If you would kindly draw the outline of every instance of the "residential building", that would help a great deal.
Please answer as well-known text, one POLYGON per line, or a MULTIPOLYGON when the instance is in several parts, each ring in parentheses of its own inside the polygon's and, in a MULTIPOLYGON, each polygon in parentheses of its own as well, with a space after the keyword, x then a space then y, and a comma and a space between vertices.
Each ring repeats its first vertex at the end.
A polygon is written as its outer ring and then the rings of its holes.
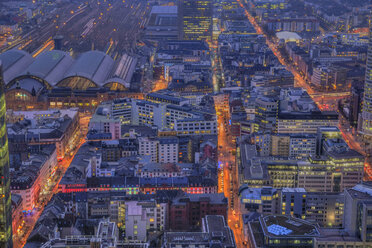
POLYGON ((179 141, 177 137, 159 137, 158 140, 159 140, 158 147, 158 162, 161 163, 178 163, 179 149, 179 141))
POLYGON ((58 160, 62 160, 65 156, 69 156, 73 149, 77 146, 80 141, 80 137, 79 132, 80 130, 78 109, 63 109, 61 110, 31 111, 8 111, 8 114, 10 122, 7 127, 8 128, 9 144, 9 150, 11 154, 17 154, 22 160, 27 158, 28 151, 27 148, 30 145, 38 145, 55 144, 57 151, 58 160))
POLYGON ((23 212, 28 213, 32 211, 37 205, 39 201, 41 194, 50 186, 52 177, 55 173, 58 167, 56 149, 54 145, 44 145, 42 149, 36 154, 32 154, 28 160, 22 162, 22 164, 18 167, 12 166, 11 175, 11 181, 10 186, 12 193, 22 196, 23 206, 23 212))

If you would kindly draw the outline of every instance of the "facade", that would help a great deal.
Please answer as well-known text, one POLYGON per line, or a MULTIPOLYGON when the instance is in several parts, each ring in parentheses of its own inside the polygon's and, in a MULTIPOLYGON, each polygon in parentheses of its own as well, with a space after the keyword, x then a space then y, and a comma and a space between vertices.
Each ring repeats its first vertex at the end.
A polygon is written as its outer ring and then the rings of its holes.
POLYGON ((159 150, 158 157, 158 162, 161 163, 178 163, 179 149, 179 141, 177 137, 160 137, 158 147, 159 145, 158 152, 159 150))
POLYGON ((309 135, 291 135, 290 137, 289 152, 289 157, 298 159, 305 158, 312 156, 316 154, 316 148, 317 140, 315 136, 309 135))
POLYGON ((80 128, 79 121, 79 115, 77 109, 63 109, 61 110, 29 111, 8 111, 8 135, 10 142, 9 147, 10 153, 14 154, 16 153, 21 154, 22 158, 28 154, 27 145, 42 145, 55 144, 57 151, 57 158, 60 160, 70 153, 80 140, 79 139, 79 132, 80 128))
POLYGON ((281 192, 281 203, 282 207, 281 214, 286 215, 290 215, 294 217, 304 219, 310 222, 326 228, 343 228, 344 204, 344 193, 309 192, 302 188, 284 188, 281 192))
POLYGON ((115 118, 119 118, 121 122, 121 124, 130 124, 131 120, 131 108, 132 110, 131 98, 127 98, 123 99, 115 99, 112 101, 111 110, 112 116, 115 118))
POLYGON ((304 18, 298 17, 300 18, 279 18, 281 19, 273 18, 269 18, 264 21, 267 26, 269 31, 273 31, 278 32, 282 31, 299 32, 318 32, 320 27, 319 22, 316 18, 312 17, 304 18))
POLYGON ((259 217, 258 221, 248 222, 249 247, 286 247, 291 248, 296 247, 313 248, 314 243, 313 239, 321 235, 320 234, 317 226, 303 220, 287 216, 278 216, 271 215, 263 217, 259 217))
POLYGON ((280 134, 282 133, 293 134, 293 133, 300 134, 307 133, 312 134, 317 133, 318 127, 325 127, 338 126, 338 114, 335 112, 330 112, 312 111, 308 113, 297 113, 279 112, 277 122, 277 127, 276 131, 280 134))
POLYGON ((10 185, 9 164, 8 141, 7 137, 6 124, 6 116, 5 93, 5 87, 2 69, 2 65, 0 61, 0 171, 1 177, 0 188, 3 196, 0 201, 0 214, 1 218, 0 223, 0 246, 6 248, 12 248, 12 217, 11 204, 10 185))
POLYGON ((372 220, 372 203, 371 199, 372 193, 372 188, 371 184, 365 183, 367 184, 360 184, 350 189, 345 189, 345 212, 344 225, 345 231, 349 233, 351 236, 355 236, 359 238, 362 242, 372 242, 372 231, 370 227, 372 220))
POLYGON ((12 194, 12 229, 14 233, 18 232, 18 229, 22 226, 24 217, 23 208, 23 201, 21 196, 14 194, 12 194))
POLYGON ((256 100, 255 109, 255 131, 268 132, 275 130, 275 126, 277 117, 278 107, 278 102, 273 99, 263 97, 256 100))
POLYGON ((254 188, 250 188, 246 185, 242 185, 239 190, 239 195, 241 203, 241 210, 242 214, 247 214, 251 212, 255 212, 263 215, 267 215, 274 214, 278 212, 279 205, 279 201, 278 201, 280 193, 279 190, 270 187, 254 188))
POLYGON ((146 29, 145 36, 147 39, 154 40, 176 40, 178 37, 178 10, 177 6, 153 6, 150 15, 150 19, 146 29))
POLYGON ((215 193, 213 194, 186 194, 180 197, 176 197, 172 202, 169 207, 169 229, 173 231, 184 231, 195 230, 201 227, 202 223, 202 219, 207 215, 219 215, 223 216, 227 219, 227 210, 228 204, 227 200, 222 193, 215 193))
POLYGON ((166 105, 147 101, 138 101, 138 100, 133 102, 132 109, 132 125, 136 125, 155 126, 161 129, 166 127, 166 105))
POLYGON ((257 187, 270 186, 274 188, 281 188, 285 187, 294 188, 304 188, 308 191, 325 192, 342 192, 344 189, 352 187, 362 181, 363 175, 364 157, 356 151, 349 148, 347 144, 342 140, 337 138, 332 138, 332 133, 339 133, 336 127, 337 132, 332 128, 328 133, 324 130, 323 135, 330 137, 321 145, 321 152, 307 158, 300 160, 284 158, 280 159, 276 159, 271 157, 259 157, 255 144, 248 144, 244 142, 238 147, 236 157, 238 166, 242 175, 240 178, 240 184, 247 184, 251 187, 257 187))
POLYGON ((302 187, 309 191, 340 192, 347 188, 350 188, 361 182, 363 177, 364 157, 356 151, 349 148, 345 142, 338 139, 328 139, 323 145, 324 154, 320 156, 316 156, 310 157, 308 161, 298 161, 298 187, 302 187))
POLYGON ((140 155, 144 155, 151 156, 151 162, 158 162, 158 157, 159 151, 158 153, 159 140, 155 138, 151 137, 140 137, 138 138, 139 142, 139 153, 140 155))
POLYGON ((126 239, 134 241, 147 241, 148 233, 156 230, 161 231, 165 230, 166 226, 167 216, 167 204, 165 203, 156 204, 156 201, 129 201, 124 204, 126 205, 125 212, 125 235, 126 239))
POLYGON ((92 117, 89 123, 89 130, 92 132, 96 132, 100 134, 107 134, 110 140, 111 139, 120 139, 121 137, 121 119, 119 118, 115 118, 110 114, 108 109, 103 107, 98 107, 95 113, 92 117))
POLYGON ((216 117, 214 117, 210 119, 210 120, 202 118, 193 118, 180 120, 176 120, 175 123, 175 131, 177 132, 177 136, 181 136, 198 135, 212 134, 217 135, 217 122, 216 117))
POLYGON ((156 138, 152 137, 139 137, 139 155, 146 155, 151 156, 151 162, 164 163, 178 163, 179 155, 179 141, 177 137, 165 136, 167 137, 160 137, 156 138))
POLYGON ((179 38, 182 40, 201 40, 210 41, 212 40, 213 22, 212 18, 213 16, 213 5, 212 1, 208 0, 196 0, 188 1, 184 0, 179 2, 178 12, 179 18, 179 28, 180 34, 179 38))
POLYGON ((227 224, 225 220, 224 216, 216 215, 206 215, 202 220, 200 225, 201 227, 201 231, 195 232, 165 232, 163 237, 162 248, 187 247, 202 247, 209 248, 218 247, 231 248, 235 248, 236 246, 234 235, 232 231, 227 224))
POLYGON ((366 73, 364 91, 363 109, 361 119, 362 117, 362 123, 361 130, 362 134, 366 136, 368 145, 369 144, 371 144, 370 140, 372 137, 372 33, 370 29, 369 39, 368 54, 366 69, 366 73))
POLYGON ((56 150, 54 145, 49 145, 49 147, 45 147, 40 153, 29 156, 31 157, 27 160, 22 162, 22 165, 18 168, 11 167, 16 170, 11 173, 11 189, 12 193, 16 194, 21 196, 23 201, 23 212, 28 213, 32 211, 37 205, 41 194, 44 188, 49 186, 48 182, 56 172, 58 164, 57 163, 57 157, 56 150))

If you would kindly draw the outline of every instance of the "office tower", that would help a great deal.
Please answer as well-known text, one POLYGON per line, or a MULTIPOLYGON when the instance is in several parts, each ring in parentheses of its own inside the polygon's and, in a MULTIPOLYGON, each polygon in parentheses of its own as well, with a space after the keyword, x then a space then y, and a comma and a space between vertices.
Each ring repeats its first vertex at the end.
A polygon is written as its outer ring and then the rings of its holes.
POLYGON ((366 69, 365 83, 364 92, 364 100, 363 105, 361 131, 365 138, 370 139, 372 138, 372 36, 371 27, 370 30, 370 35, 369 40, 368 53, 366 69))
POLYGON ((180 39, 189 40, 202 40, 211 41, 212 37, 212 29, 213 25, 212 18, 213 9, 212 0, 179 0, 179 25, 180 39))
POLYGON ((361 241, 370 243, 372 240, 372 231, 371 227, 372 219, 372 204, 371 200, 372 196, 372 184, 369 182, 364 182, 353 187, 345 190, 344 226, 345 230, 350 236, 354 236, 358 237, 361 241))
POLYGON ((270 132, 274 131, 277 118, 278 106, 278 105, 277 101, 271 98, 263 97, 256 99, 255 110, 255 132, 256 132, 260 131, 264 133, 266 132, 270 132))
POLYGON ((3 79, 2 68, 1 61, 0 63, 0 177, 1 175, 0 182, 0 234, 0 247, 4 248, 8 248, 12 247, 12 227, 11 218, 12 214, 11 209, 10 182, 9 173, 9 162, 8 145, 6 123, 6 119, 5 92, 5 87, 3 79))

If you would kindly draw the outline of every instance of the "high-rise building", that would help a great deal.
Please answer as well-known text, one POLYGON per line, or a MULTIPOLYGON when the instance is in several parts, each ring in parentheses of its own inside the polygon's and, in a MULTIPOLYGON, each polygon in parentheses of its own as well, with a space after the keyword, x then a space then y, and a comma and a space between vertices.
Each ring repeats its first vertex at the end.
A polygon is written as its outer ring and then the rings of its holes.
POLYGON ((179 25, 180 39, 189 40, 201 40, 212 41, 212 35, 213 23, 212 19, 213 9, 213 5, 211 0, 179 0, 179 25))
POLYGON ((10 183, 9 170, 9 162, 8 145, 6 123, 6 117, 5 94, 5 85, 3 79, 2 66, 0 61, 0 177, 0 192, 1 190, 0 200, 0 247, 7 248, 12 247, 12 224, 11 219, 12 215, 11 208, 10 183))
POLYGON ((372 31, 370 27, 370 35, 369 40, 368 55, 366 69, 365 83, 364 90, 364 96, 363 107, 362 116, 361 131, 364 136, 368 139, 372 139, 372 31))
POLYGON ((255 110, 255 130, 256 132, 261 131, 264 133, 268 131, 270 131, 268 132, 274 131, 277 118, 278 108, 278 102, 272 98, 265 97, 261 97, 261 98, 256 99, 255 110))

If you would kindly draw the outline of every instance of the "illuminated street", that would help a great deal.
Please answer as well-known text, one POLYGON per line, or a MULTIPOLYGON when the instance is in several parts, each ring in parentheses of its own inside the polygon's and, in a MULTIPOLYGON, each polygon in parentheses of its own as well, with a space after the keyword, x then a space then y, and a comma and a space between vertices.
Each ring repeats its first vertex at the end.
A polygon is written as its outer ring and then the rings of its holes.
POLYGON ((369 150, 372 145, 372 75, 371 0, 176 0, 109 0, 19 1, 5 0, 0 3, 0 171, 1 208, 0 248, 149 248, 214 247, 228 248, 279 247, 303 248, 368 246, 372 239, 371 223, 372 195, 372 158, 369 150))
MULTIPOLYGON (((238 195, 239 186, 238 171, 235 161, 235 144, 229 134, 229 128, 228 124, 230 119, 228 107, 216 102, 215 103, 215 107, 217 115, 218 135, 218 155, 219 163, 223 167, 219 174, 218 182, 219 188, 219 192, 223 192, 228 199, 228 224, 232 230, 233 230, 237 247, 246 247, 243 243, 244 241, 242 216, 240 212, 240 203, 238 195)), ((220 82, 217 78, 221 80, 222 78, 220 66, 220 59, 218 53, 215 51, 213 58, 213 81, 214 89, 217 93, 220 88, 220 82)))
POLYGON ((218 122, 219 130, 218 128, 219 161, 223 166, 223 190, 225 195, 229 200, 228 219, 228 223, 230 227, 234 232, 236 242, 238 247, 245 247, 243 244, 244 240, 243 231, 243 224, 240 211, 240 203, 238 195, 239 184, 238 175, 238 169, 235 163, 235 158, 234 154, 235 146, 229 135, 228 127, 227 122, 228 124, 229 117, 228 113, 224 110, 224 106, 220 106, 216 105, 216 111, 222 113, 218 117, 218 122))
MULTIPOLYGON (((24 217, 25 224, 18 233, 14 233, 13 236, 14 248, 22 248, 26 243, 28 237, 31 233, 37 221, 42 213, 44 208, 56 193, 58 193, 58 185, 63 176, 73 159, 75 155, 81 146, 85 143, 85 139, 81 137, 79 145, 75 147, 72 152, 72 156, 66 156, 63 160, 58 163, 58 168, 56 172, 53 177, 49 181, 50 185, 44 187, 40 194, 39 202, 32 212, 24 217)), ((90 117, 85 117, 80 119, 82 130, 83 131, 81 134, 85 133, 87 123, 90 117)))
POLYGON ((343 99, 349 95, 349 92, 319 92, 310 87, 309 82, 305 80, 296 66, 293 62, 289 63, 286 62, 281 52, 278 48, 276 43, 267 37, 268 36, 264 33, 254 17, 251 14, 248 10, 245 3, 241 0, 237 0, 240 6, 245 9, 245 13, 250 22, 256 30, 257 33, 266 36, 266 43, 278 59, 280 63, 286 67, 288 71, 289 71, 294 75, 295 79, 295 86, 304 88, 322 110, 336 110, 337 102, 339 99, 343 99))

